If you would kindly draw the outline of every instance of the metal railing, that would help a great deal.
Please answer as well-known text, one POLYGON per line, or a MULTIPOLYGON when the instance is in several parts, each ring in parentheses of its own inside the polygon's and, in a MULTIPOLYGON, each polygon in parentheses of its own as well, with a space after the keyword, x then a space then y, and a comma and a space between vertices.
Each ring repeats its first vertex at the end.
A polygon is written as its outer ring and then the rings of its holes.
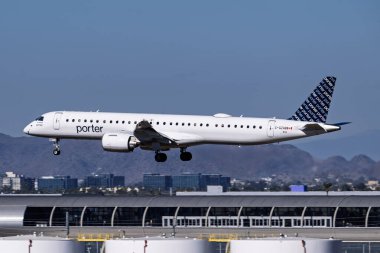
POLYGON ((89 234, 79 233, 77 236, 77 241, 84 242, 103 242, 107 240, 113 239, 113 234, 110 234, 106 233, 106 234, 101 233, 97 234, 89 234))

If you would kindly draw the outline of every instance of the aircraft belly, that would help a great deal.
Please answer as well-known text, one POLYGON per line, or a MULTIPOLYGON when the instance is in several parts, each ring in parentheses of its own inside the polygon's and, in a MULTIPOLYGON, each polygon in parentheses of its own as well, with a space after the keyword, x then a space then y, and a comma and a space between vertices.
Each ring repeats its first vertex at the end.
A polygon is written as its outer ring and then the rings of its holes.
POLYGON ((260 136, 244 135, 233 135, 223 134, 225 135, 211 136, 205 137, 204 140, 205 143, 221 144, 242 145, 246 145, 259 143, 263 143, 267 141, 268 141, 268 139, 261 135, 260 136))
POLYGON ((235 135, 237 134, 227 134, 229 133, 219 134, 205 135, 203 143, 212 144, 216 144, 239 145, 257 145, 262 144, 273 143, 305 137, 308 136, 303 132, 298 130, 291 132, 276 131, 273 137, 267 136, 267 133, 243 134, 235 135))

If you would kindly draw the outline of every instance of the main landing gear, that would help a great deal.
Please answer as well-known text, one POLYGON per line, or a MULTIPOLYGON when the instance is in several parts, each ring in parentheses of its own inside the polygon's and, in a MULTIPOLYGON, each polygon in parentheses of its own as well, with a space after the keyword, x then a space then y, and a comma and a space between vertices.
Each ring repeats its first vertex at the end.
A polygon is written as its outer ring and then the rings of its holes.
POLYGON ((60 152, 59 139, 53 138, 52 139, 48 139, 53 142, 54 149, 53 152, 54 155, 60 155, 61 151, 60 152))
POLYGON ((181 159, 183 161, 190 161, 192 159, 192 155, 191 153, 186 151, 186 148, 181 148, 180 160, 181 159))
POLYGON ((167 155, 164 153, 156 152, 155 158, 156 162, 165 162, 167 159, 167 155))
MULTIPOLYGON (((190 161, 192 159, 192 155, 191 153, 186 151, 186 148, 181 148, 180 160, 181 159, 183 161, 190 161)), ((156 151, 156 153, 155 158, 156 162, 165 162, 167 159, 167 155, 164 153, 159 152, 161 151, 156 151)))

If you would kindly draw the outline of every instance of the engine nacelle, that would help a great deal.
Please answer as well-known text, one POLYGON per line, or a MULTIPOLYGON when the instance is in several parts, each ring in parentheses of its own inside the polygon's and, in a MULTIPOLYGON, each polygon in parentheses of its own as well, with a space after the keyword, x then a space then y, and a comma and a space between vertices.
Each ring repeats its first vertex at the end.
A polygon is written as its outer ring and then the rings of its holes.
POLYGON ((139 142, 137 138, 133 136, 128 134, 118 133, 106 133, 102 138, 102 143, 103 149, 107 151, 118 152, 132 152, 135 148, 139 146, 139 142))

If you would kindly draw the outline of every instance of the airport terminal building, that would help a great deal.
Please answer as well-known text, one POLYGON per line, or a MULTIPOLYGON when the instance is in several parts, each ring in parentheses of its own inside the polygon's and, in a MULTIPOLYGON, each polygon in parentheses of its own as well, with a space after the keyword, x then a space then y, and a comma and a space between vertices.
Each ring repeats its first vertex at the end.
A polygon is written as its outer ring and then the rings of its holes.
POLYGON ((128 227, 197 228, 222 228, 226 229, 269 228, 325 228, 352 227, 373 228, 380 227, 380 193, 366 192, 359 193, 349 192, 327 194, 322 192, 295 193, 285 192, 279 193, 274 192, 270 193, 237 193, 214 195, 194 195, 188 194, 173 196, 157 196, 141 197, 119 196, 37 195, 0 195, 0 227, 60 227, 65 226, 67 213, 70 226, 79 227, 128 227))

